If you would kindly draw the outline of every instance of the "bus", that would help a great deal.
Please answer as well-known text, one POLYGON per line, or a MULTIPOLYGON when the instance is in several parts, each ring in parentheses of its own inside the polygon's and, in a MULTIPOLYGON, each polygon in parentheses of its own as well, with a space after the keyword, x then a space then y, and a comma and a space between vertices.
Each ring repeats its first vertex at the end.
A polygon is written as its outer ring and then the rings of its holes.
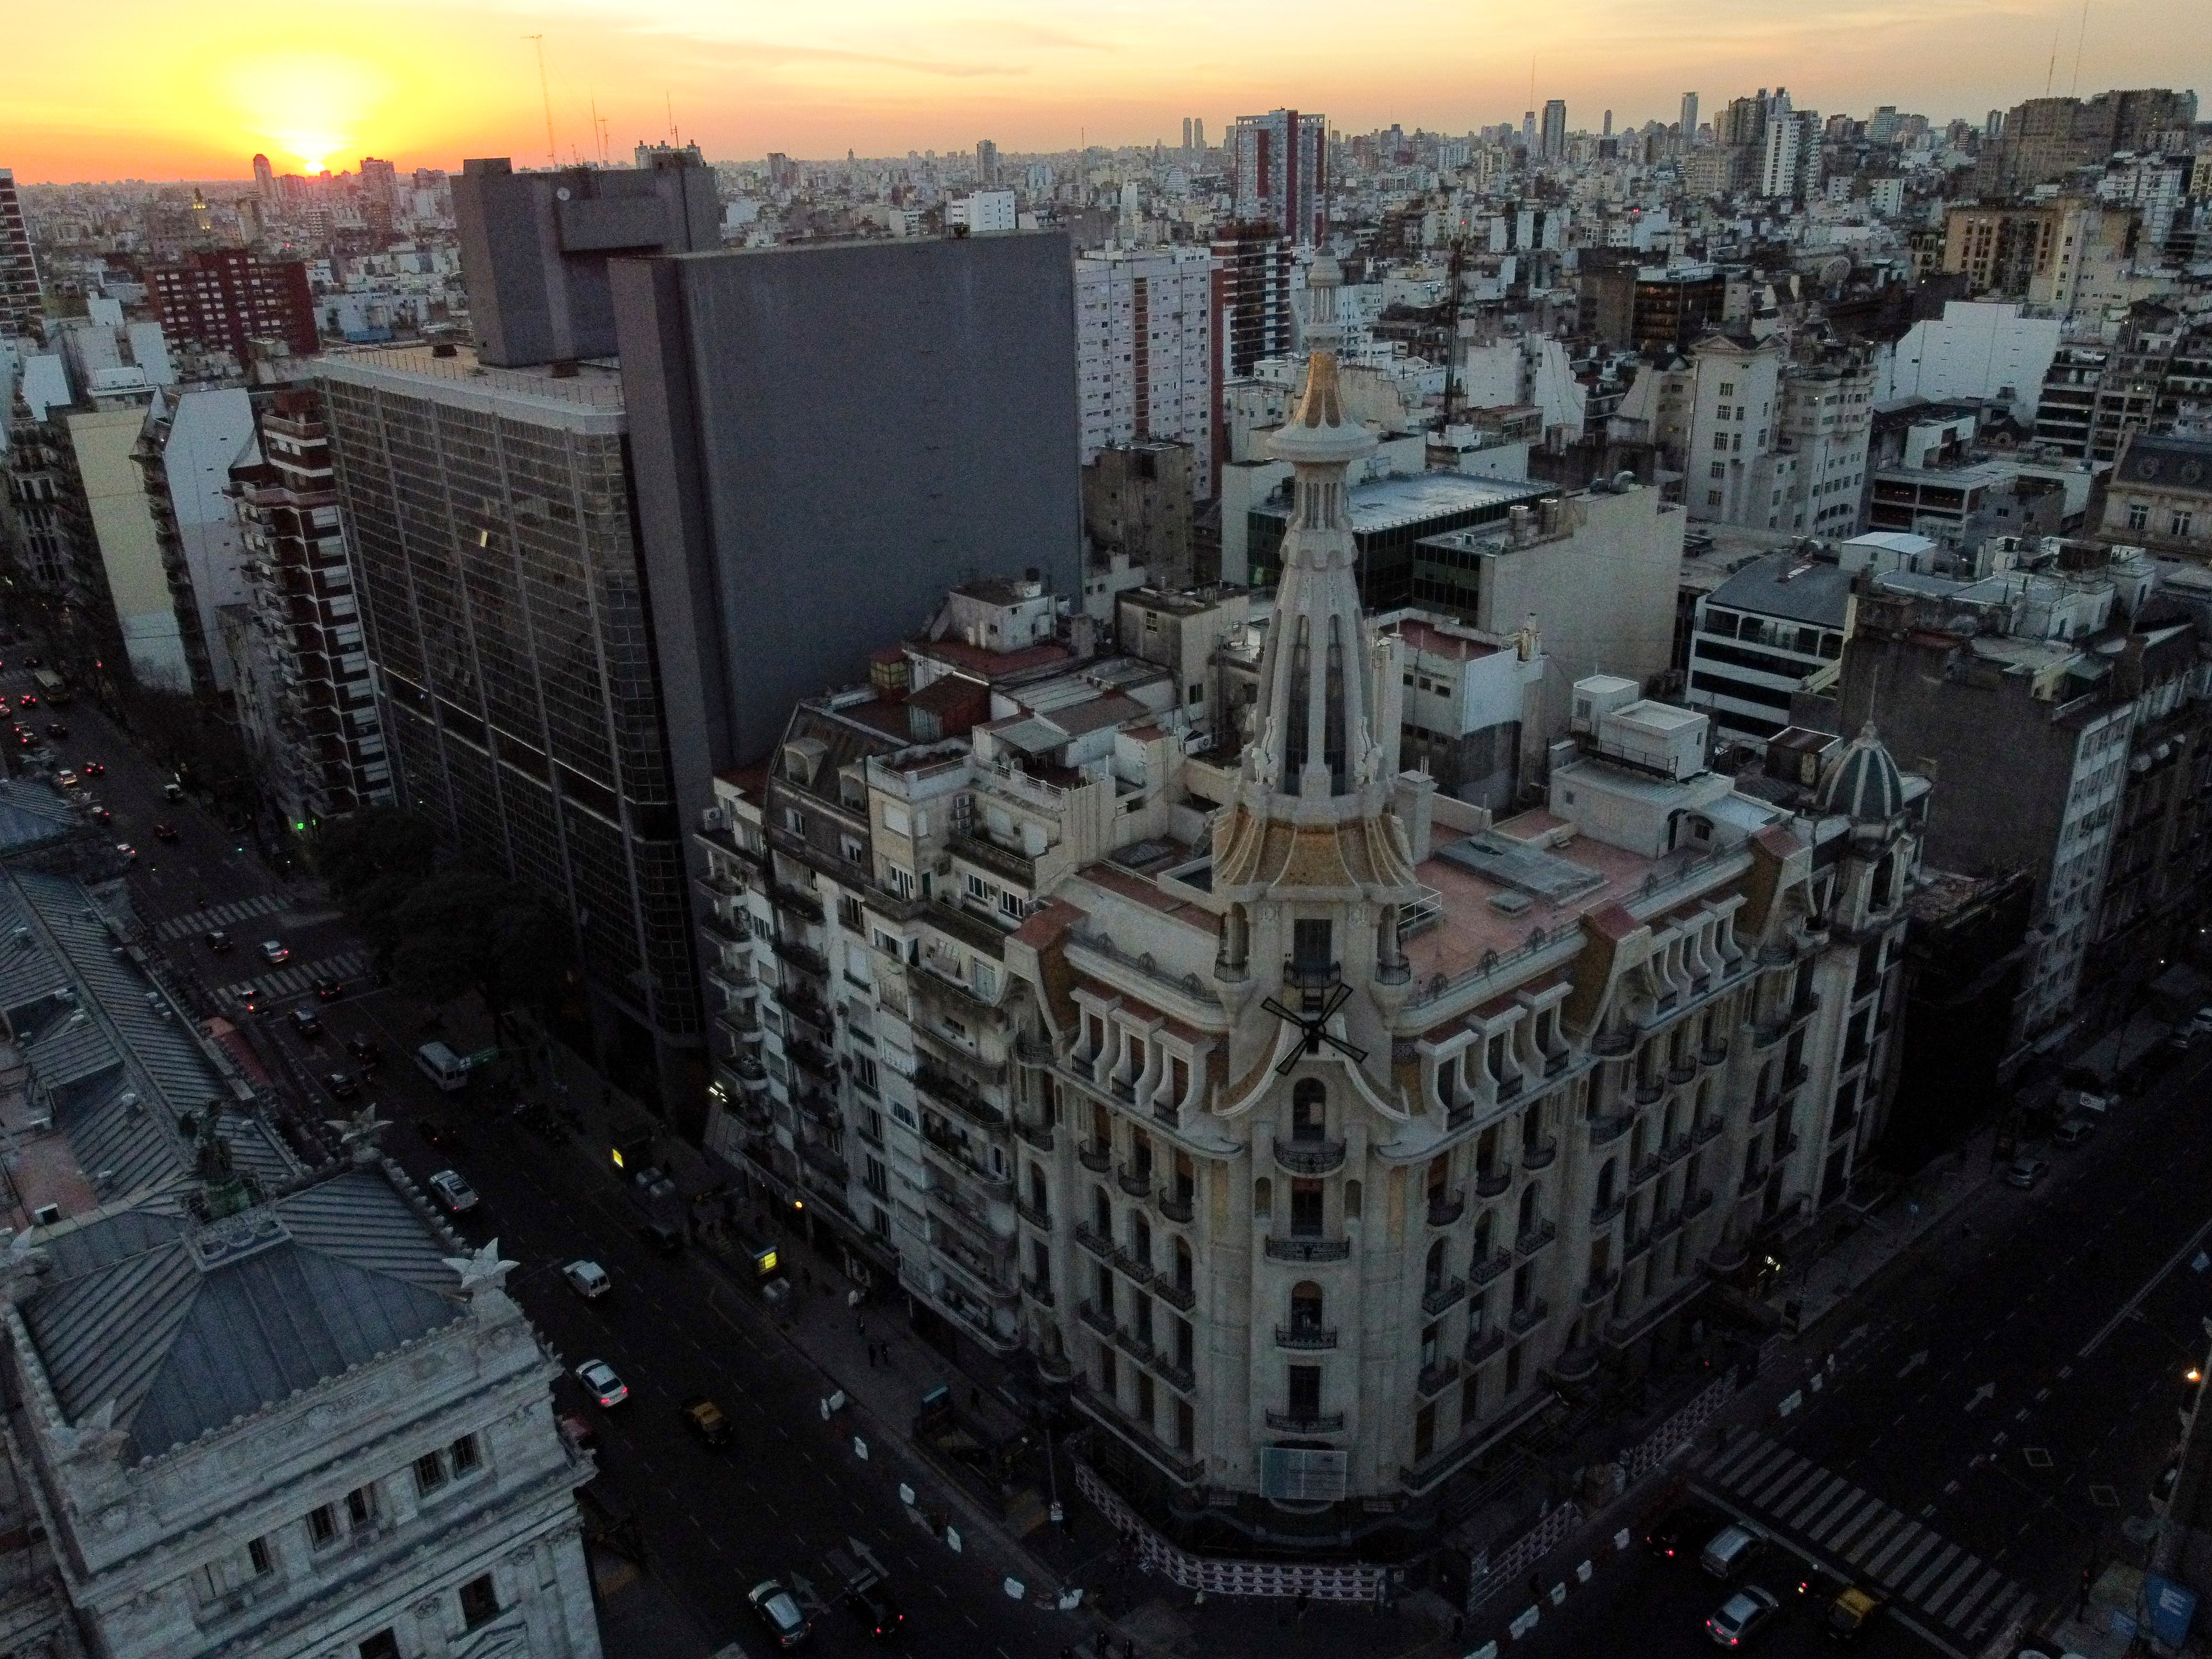
POLYGON ((62 676, 53 669, 42 667, 33 671, 33 676, 38 694, 48 707, 59 707, 70 702, 72 696, 62 676))

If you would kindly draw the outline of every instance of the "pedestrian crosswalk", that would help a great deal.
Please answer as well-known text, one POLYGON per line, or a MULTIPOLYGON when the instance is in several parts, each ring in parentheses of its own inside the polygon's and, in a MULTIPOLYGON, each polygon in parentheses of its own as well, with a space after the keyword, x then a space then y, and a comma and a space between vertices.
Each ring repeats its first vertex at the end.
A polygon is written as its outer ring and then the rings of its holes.
POLYGON ((271 915, 287 908, 290 902, 286 896, 276 893, 264 894, 168 919, 155 925, 155 937, 167 942, 231 927, 257 916, 271 915))
POLYGON ((374 961, 372 951, 357 948, 309 963, 289 966, 225 987, 219 994, 234 1004, 242 1004, 250 997, 261 1003, 283 999, 307 990, 316 978, 329 975, 351 988, 368 975, 374 961))
POLYGON ((1971 1646, 2010 1620, 2033 1601, 2032 1592, 1960 1546, 1767 1435, 1753 1432, 1705 1455, 1695 1466, 1698 1483, 1728 1497, 1777 1534, 1793 1537, 1817 1559, 1844 1565, 1859 1583, 1877 1589, 1900 1610, 1948 1627, 1971 1646))

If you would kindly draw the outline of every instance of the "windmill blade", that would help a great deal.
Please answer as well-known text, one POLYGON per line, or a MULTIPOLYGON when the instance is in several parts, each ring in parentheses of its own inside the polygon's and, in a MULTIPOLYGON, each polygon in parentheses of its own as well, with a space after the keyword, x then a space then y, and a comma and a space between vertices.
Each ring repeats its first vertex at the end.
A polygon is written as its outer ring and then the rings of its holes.
POLYGON ((1353 1045, 1331 1034, 1324 1032, 1320 1034, 1321 1040, 1348 1056, 1356 1063, 1363 1063, 1367 1056, 1368 1050, 1353 1045))
POLYGON ((1323 1023, 1335 1015, 1352 996, 1352 990, 1349 985, 1340 982, 1319 1016, 1316 1023, 1323 1023))
POLYGON ((1262 1011, 1271 1013, 1285 1023, 1303 1026, 1304 1020, 1302 1015, 1291 1010, 1273 996, 1264 1000, 1261 1005, 1262 1011))
POLYGON ((1278 1077, 1287 1075, 1288 1072, 1303 1059, 1306 1057, 1306 1050, 1303 1042, 1293 1047, 1279 1063, 1273 1069, 1278 1077))

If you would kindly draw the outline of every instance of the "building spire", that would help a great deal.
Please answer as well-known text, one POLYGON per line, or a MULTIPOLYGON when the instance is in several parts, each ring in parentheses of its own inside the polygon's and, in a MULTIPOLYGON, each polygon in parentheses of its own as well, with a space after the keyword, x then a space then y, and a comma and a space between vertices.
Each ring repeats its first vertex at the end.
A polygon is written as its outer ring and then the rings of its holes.
POLYGON ((1371 678, 1346 495, 1346 471, 1376 447, 1376 438, 1346 413, 1335 354, 1342 334, 1335 313, 1340 271, 1325 251, 1314 262, 1307 288, 1309 366, 1305 385, 1288 418, 1270 440, 1270 453, 1293 468, 1293 505, 1281 552, 1282 570, 1262 667, 1258 724, 1246 763, 1246 776, 1261 795, 1314 799, 1352 796, 1379 773, 1369 697, 1371 678))

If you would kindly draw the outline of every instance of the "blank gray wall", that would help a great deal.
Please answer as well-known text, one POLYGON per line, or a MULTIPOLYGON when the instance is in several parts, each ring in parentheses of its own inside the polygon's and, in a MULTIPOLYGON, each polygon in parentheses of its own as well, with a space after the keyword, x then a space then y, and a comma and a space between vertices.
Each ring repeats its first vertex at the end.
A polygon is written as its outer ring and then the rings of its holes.
POLYGON ((718 252, 616 261, 611 270, 642 541, 679 798, 688 817, 709 801, 711 773, 758 760, 776 743, 798 699, 866 679, 868 653, 917 632, 952 584, 1037 567, 1056 592, 1080 595, 1079 449, 1071 252, 1061 234, 1026 234, 718 252))

